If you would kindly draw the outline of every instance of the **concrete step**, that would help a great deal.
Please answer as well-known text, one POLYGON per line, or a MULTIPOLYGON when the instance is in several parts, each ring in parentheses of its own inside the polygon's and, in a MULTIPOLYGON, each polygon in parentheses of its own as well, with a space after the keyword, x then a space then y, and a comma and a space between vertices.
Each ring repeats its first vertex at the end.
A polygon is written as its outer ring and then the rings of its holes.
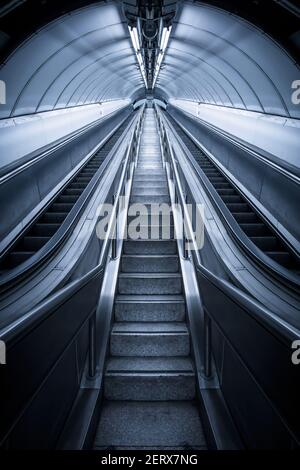
POLYGON ((166 176, 165 172, 160 171, 158 172, 154 172, 154 173, 147 171, 139 171, 137 169, 134 175, 134 181, 162 181, 166 182, 166 176))
POLYGON ((168 357, 189 356, 190 352, 190 337, 185 323, 165 323, 157 322, 151 323, 143 322, 135 323, 121 322, 115 323, 112 329, 110 340, 110 352, 112 356, 130 356, 155 357, 166 356, 168 357))
MULTIPOLYGON (((142 201, 142 196, 136 196, 136 200, 132 198, 130 200, 129 210, 128 215, 130 221, 132 219, 131 214, 135 215, 135 218, 140 215, 150 215, 154 218, 155 216, 156 218, 163 215, 165 220, 168 220, 169 217, 172 218, 172 207, 169 199, 167 196, 163 196, 164 200, 163 201, 161 196, 159 200, 156 201, 154 196, 151 197, 152 201, 149 202, 150 197, 145 197, 146 201, 142 201)), ((144 223, 142 218, 140 223, 144 223)))
POLYGON ((169 196, 169 192, 166 184, 163 188, 161 187, 155 188, 151 187, 137 187, 133 186, 132 191, 132 196, 169 196))
POLYGON ((127 227, 127 239, 130 240, 150 240, 148 241, 155 240, 170 240, 174 239, 174 225, 150 225, 152 224, 146 225, 139 225, 137 228, 135 223, 132 227, 130 224, 127 227))
POLYGON ((146 295, 165 295, 172 294, 174 295, 182 293, 182 279, 181 274, 177 273, 119 273, 118 290, 119 294, 146 295))
POLYGON ((156 155, 152 154, 146 155, 148 154, 143 154, 145 155, 141 155, 138 161, 137 168, 138 169, 139 169, 144 165, 149 166, 153 165, 159 167, 161 170, 163 166, 161 158, 157 158, 156 155))
POLYGON ((144 181, 155 181, 155 178, 159 178, 159 180, 164 179, 166 182, 167 178, 166 170, 162 167, 158 169, 157 169, 153 172, 148 171, 150 170, 141 169, 138 165, 133 176, 134 181, 140 181, 141 179, 144 181))
POLYGON ((158 158, 155 154, 152 154, 148 155, 141 155, 138 160, 138 168, 139 168, 141 164, 156 164, 162 166, 162 160, 160 156, 158 158))
POLYGON ((145 254, 162 255, 177 254, 177 243, 174 241, 163 241, 157 240, 147 241, 138 240, 134 241, 124 241, 123 248, 123 254, 145 254))
POLYGON ((162 166, 162 162, 163 164, 161 157, 158 153, 159 152, 154 153, 156 152, 149 153, 151 152, 140 152, 139 158, 137 164, 137 168, 140 168, 141 165, 146 164, 151 164, 153 163, 162 166))
POLYGON ((179 270, 179 260, 177 255, 123 255, 121 262, 121 268, 122 272, 127 273, 177 273, 179 270))
POLYGON ((149 172, 149 171, 154 172, 161 172, 163 171, 163 167, 161 163, 157 164, 148 162, 149 163, 140 163, 138 166, 138 171, 142 171, 149 172))
POLYGON ((112 449, 116 450, 121 449, 135 450, 140 449, 148 449, 197 450, 205 450, 207 447, 198 407, 197 403, 181 401, 153 402, 115 401, 108 401, 104 400, 101 416, 94 443, 94 448, 99 450, 112 449))
POLYGON ((176 358, 163 357, 159 358, 129 357, 113 357, 108 360, 105 376, 104 387, 104 397, 109 400, 152 401, 179 400, 193 400, 195 397, 195 376, 192 363, 189 357, 176 358))
POLYGON ((141 188, 143 189, 150 188, 148 189, 157 188, 161 188, 166 189, 168 188, 167 181, 142 181, 136 180, 138 181, 133 180, 133 190, 141 188))
POLYGON ((151 295, 144 296, 140 295, 132 296, 120 295, 116 297, 115 306, 115 317, 116 321, 121 322, 182 322, 185 318, 185 301, 183 296, 157 295, 149 296, 151 295))
MULTIPOLYGON (((157 210, 157 208, 150 208, 146 206, 138 207, 132 206, 129 213, 134 215, 127 215, 127 223, 129 224, 134 221, 134 226, 138 224, 142 226, 146 225, 150 226, 163 225, 169 225, 174 226, 174 219, 172 211, 162 215, 162 211, 157 210)), ((160 209, 164 209, 163 207, 160 209)))
POLYGON ((141 203, 139 204, 144 204, 148 206, 150 204, 160 204, 164 203, 166 204, 170 204, 170 198, 168 194, 166 195, 162 195, 158 194, 154 195, 136 195, 132 194, 130 200, 130 204, 141 203))

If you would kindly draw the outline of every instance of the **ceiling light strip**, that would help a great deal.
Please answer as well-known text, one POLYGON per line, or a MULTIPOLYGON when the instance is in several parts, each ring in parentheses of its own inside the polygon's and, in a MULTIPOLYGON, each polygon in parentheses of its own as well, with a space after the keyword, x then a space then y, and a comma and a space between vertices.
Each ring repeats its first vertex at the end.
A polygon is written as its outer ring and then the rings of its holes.
POLYGON ((139 39, 138 35, 137 28, 133 27, 129 27, 129 31, 133 47, 134 48, 137 59, 139 66, 146 88, 148 88, 147 80, 146 77, 145 68, 140 48, 139 39))
POLYGON ((158 77, 161 65, 168 43, 171 32, 171 27, 168 28, 164 27, 163 29, 161 41, 160 50, 157 60, 152 87, 154 89, 157 78, 158 77))

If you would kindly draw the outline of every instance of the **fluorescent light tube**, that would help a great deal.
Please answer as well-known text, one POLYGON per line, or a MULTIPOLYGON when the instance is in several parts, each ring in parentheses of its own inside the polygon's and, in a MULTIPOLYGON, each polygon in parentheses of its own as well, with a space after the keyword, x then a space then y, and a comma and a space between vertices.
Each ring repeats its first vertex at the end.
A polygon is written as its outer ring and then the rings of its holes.
POLYGON ((135 51, 136 56, 139 66, 141 74, 145 83, 146 88, 148 88, 148 86, 146 78, 145 69, 142 56, 140 49, 139 39, 137 29, 136 27, 130 28, 132 27, 129 27, 129 31, 133 47, 135 51))
POLYGON ((158 56, 156 65, 155 70, 154 81, 153 79, 152 88, 154 89, 157 78, 158 77, 162 61, 166 50, 171 32, 171 27, 168 28, 164 27, 162 33, 160 48, 160 51, 158 56))

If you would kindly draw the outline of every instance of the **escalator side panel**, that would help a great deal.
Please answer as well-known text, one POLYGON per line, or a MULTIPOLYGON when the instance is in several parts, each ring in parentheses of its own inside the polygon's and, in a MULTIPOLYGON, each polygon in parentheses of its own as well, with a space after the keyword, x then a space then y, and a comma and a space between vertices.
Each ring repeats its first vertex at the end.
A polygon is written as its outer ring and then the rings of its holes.
POLYGON ((173 118, 171 118, 173 126, 180 137, 191 153, 197 163, 217 192, 243 231, 256 246, 268 256, 278 263, 288 269, 296 272, 300 272, 300 265, 299 261, 290 250, 275 233, 254 210, 243 196, 219 170, 214 164, 196 145, 173 118))
POLYGON ((64 179, 71 170, 76 167, 85 155, 89 154, 96 145, 121 121, 131 114, 131 108, 128 107, 117 114, 102 122, 86 131, 83 135, 78 136, 57 149, 55 149, 33 165, 27 167, 12 177, 0 183, 1 218, 0 233, 0 240, 5 240, 6 236, 10 242, 10 235, 11 231, 23 223, 24 219, 30 215, 35 216, 35 209, 44 200, 60 181, 64 179))
MULTIPOLYGON (((263 161, 256 158, 250 153, 244 150, 217 133, 199 121, 197 122, 184 113, 172 106, 168 106, 168 114, 189 129, 191 133, 208 151, 212 153, 229 172, 234 175, 267 210, 281 223, 296 241, 300 239, 300 230, 299 207, 298 203, 300 195, 300 186, 296 179, 292 180, 263 161)), ((203 155, 197 146, 196 148, 197 153, 195 157, 201 159, 203 155)), ((191 143, 192 141, 186 136, 191 143)))
POLYGON ((116 143, 127 125, 128 121, 127 118, 125 121, 112 136, 69 183, 59 194, 52 203, 23 236, 12 248, 0 263, 0 270, 4 271, 12 269, 29 259, 45 245, 57 231, 93 177, 99 169, 110 151, 116 143))

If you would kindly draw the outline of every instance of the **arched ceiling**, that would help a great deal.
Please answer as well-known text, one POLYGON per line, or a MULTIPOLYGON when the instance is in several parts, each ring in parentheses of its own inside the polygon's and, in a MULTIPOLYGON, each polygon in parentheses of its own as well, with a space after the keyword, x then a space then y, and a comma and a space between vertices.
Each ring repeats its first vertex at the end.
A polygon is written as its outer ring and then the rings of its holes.
POLYGON ((123 14, 120 2, 102 2, 92 6, 86 7, 66 15, 51 23, 30 37, 10 55, 7 61, 0 69, 0 79, 5 81, 7 90, 7 103, 0 106, 0 117, 5 118, 104 101, 125 98, 136 98, 144 93, 142 77, 137 65, 128 30, 127 23, 123 14))
POLYGON ((167 98, 186 99, 216 105, 226 106, 295 118, 300 118, 300 107, 292 103, 292 84, 300 75, 299 68, 286 51, 277 44, 268 36, 251 24, 223 10, 200 3, 185 1, 180 4, 173 26, 163 65, 157 84, 158 94, 167 98))
MULTIPOLYGON (((30 36, 11 53, 0 68, 0 79, 7 83, 7 104, 0 106, 0 118, 5 118, 116 99, 128 98, 134 100, 144 96, 143 82, 131 42, 121 1, 98 2, 71 12, 49 23, 30 36)), ((292 82, 300 77, 299 67, 287 52, 269 36, 246 20, 207 2, 192 2, 188 0, 179 2, 174 24, 155 92, 166 99, 176 98, 296 118, 300 118, 300 107, 292 103, 292 82)), ((33 3, 42 8, 43 1, 21 2, 19 7, 7 16, 7 25, 33 3)), ((58 9, 67 2, 53 0, 53 10, 58 9)), ((254 5, 252 0, 238 1, 239 5, 254 5)), ((90 2, 73 1, 74 7, 90 2)), ((233 4, 234 0, 224 0, 224 6, 233 4)), ((270 4, 278 6, 278 2, 263 0, 270 4)), ((256 5, 261 5, 261 0, 255 0, 256 5)), ((221 3, 216 0, 211 0, 210 3, 221 3)))

